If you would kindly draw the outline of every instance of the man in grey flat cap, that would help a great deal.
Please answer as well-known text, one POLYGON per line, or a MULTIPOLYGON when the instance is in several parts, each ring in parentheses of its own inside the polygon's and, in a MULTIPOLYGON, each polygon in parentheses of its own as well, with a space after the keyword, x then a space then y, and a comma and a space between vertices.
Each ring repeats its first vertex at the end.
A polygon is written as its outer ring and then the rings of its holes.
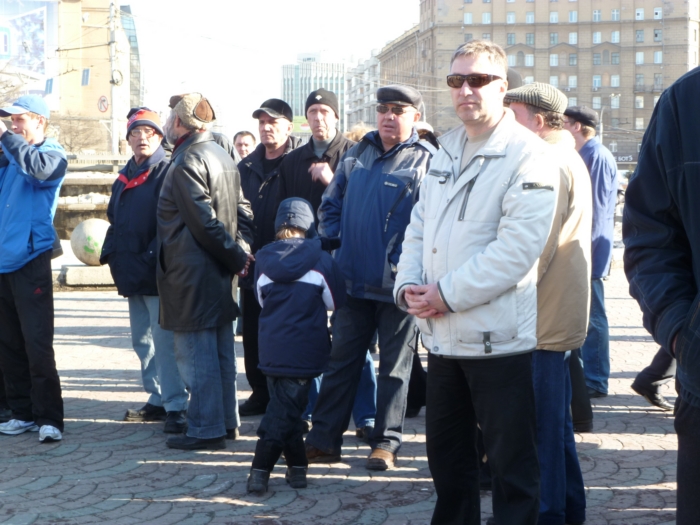
POLYGON ((590 182, 585 164, 576 151, 574 137, 563 128, 567 97, 550 84, 532 83, 507 92, 504 101, 514 113, 517 121, 551 145, 551 154, 559 164, 560 184, 551 233, 539 261, 537 297, 537 349, 531 355, 537 426, 538 457, 540 464, 540 500, 539 523, 579 524, 585 521, 585 495, 582 475, 576 450, 570 410, 572 393, 568 362, 572 351, 581 347, 586 339, 590 293, 592 201, 590 182))
POLYGON ((339 461, 343 435, 348 423, 368 347, 376 330, 381 351, 377 395, 375 427, 368 437, 372 450, 367 462, 367 469, 382 470, 393 467, 402 439, 402 432, 412 357, 411 343, 415 340, 413 317, 397 308, 393 301, 392 292, 405 229, 418 196, 418 190, 435 150, 432 145, 420 140, 414 126, 420 117, 421 94, 413 88, 395 85, 380 88, 377 92, 378 129, 367 134, 343 156, 328 187, 324 192, 318 214, 320 235, 327 237, 342 237, 342 246, 333 253, 345 277, 348 297, 346 305, 338 310, 333 329, 333 341, 330 362, 324 377, 312 419, 313 427, 306 440, 306 450, 309 463, 339 461))

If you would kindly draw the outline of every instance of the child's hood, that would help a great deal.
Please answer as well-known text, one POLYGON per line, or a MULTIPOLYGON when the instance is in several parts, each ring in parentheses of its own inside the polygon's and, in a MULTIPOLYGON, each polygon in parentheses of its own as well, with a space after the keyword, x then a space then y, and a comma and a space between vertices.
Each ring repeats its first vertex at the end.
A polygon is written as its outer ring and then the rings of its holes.
POLYGON ((321 244, 317 239, 309 239, 295 238, 275 242, 263 247, 256 255, 256 265, 258 274, 264 274, 275 282, 292 282, 301 278, 316 265, 322 253, 321 244))

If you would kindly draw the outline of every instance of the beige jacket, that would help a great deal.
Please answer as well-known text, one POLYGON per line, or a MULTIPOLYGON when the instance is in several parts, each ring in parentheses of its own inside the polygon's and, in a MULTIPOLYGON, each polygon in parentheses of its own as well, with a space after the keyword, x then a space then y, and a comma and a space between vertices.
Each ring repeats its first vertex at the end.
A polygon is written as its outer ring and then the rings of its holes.
POLYGON ((562 130, 554 132, 543 139, 551 145, 554 158, 558 161, 560 176, 560 190, 551 233, 539 262, 538 273, 538 296, 537 349, 560 351, 572 350, 581 347, 586 337, 588 323, 590 299, 592 208, 592 194, 590 178, 585 164, 575 149, 575 142, 570 132, 562 130))
POLYGON ((550 233, 559 185, 558 169, 545 142, 515 122, 513 112, 507 109, 505 115, 483 147, 460 174, 462 155, 467 136, 464 127, 457 128, 440 137, 441 148, 433 158, 405 234, 394 291, 397 306, 406 309, 403 288, 410 284, 436 283, 449 312, 441 318, 415 320, 421 330, 424 345, 434 354, 464 358, 498 357, 531 351, 536 348, 537 284, 538 259, 550 233))

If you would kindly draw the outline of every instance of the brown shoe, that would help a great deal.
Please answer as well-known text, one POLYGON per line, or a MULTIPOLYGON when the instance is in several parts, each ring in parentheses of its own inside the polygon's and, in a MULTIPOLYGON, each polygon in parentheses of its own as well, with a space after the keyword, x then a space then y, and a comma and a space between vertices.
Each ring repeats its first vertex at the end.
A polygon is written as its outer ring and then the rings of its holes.
POLYGON ((333 453, 329 454, 309 444, 305 445, 306 456, 309 463, 334 463, 340 461, 340 453, 333 453))
POLYGON ((370 470, 375 470, 382 471, 393 468, 396 460, 396 454, 376 447, 368 457, 366 468, 370 470))

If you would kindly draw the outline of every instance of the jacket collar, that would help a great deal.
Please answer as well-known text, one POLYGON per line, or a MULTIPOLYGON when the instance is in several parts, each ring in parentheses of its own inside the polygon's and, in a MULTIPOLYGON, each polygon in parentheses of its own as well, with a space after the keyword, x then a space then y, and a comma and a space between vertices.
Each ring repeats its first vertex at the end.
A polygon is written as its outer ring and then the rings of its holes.
POLYGON ((384 147, 380 136, 378 130, 375 130, 368 133, 363 137, 362 141, 367 141, 377 149, 380 151, 380 158, 390 156, 404 148, 415 144, 419 141, 419 137, 415 127, 414 127, 410 136, 407 140, 394 145, 389 151, 384 151, 384 147))
MULTIPOLYGON (((265 157, 265 146, 261 143, 255 148, 256 149, 241 161, 246 167, 257 174, 261 177, 264 177, 262 164, 265 157)), ((287 142, 283 156, 286 155, 294 149, 294 142, 292 137, 290 136, 287 142)))
MULTIPOLYGON (((166 156, 162 145, 157 148, 157 150, 140 165, 138 167, 140 171, 148 170, 152 167, 161 162, 166 156)), ((135 157, 132 157, 128 162, 118 173, 126 176, 128 173, 129 166, 135 163, 135 157)))
POLYGON ((209 141, 213 141, 213 134, 209 131, 205 131, 203 132, 197 132, 193 133, 173 151, 172 160, 174 161, 186 151, 191 145, 202 142, 209 141))
MULTIPOLYGON (((337 131, 335 136, 328 147, 324 155, 329 158, 333 158, 342 147, 347 140, 340 131, 337 131)), ((305 146, 301 149, 303 152, 300 160, 316 159, 318 158, 314 150, 313 139, 311 137, 305 146)))

